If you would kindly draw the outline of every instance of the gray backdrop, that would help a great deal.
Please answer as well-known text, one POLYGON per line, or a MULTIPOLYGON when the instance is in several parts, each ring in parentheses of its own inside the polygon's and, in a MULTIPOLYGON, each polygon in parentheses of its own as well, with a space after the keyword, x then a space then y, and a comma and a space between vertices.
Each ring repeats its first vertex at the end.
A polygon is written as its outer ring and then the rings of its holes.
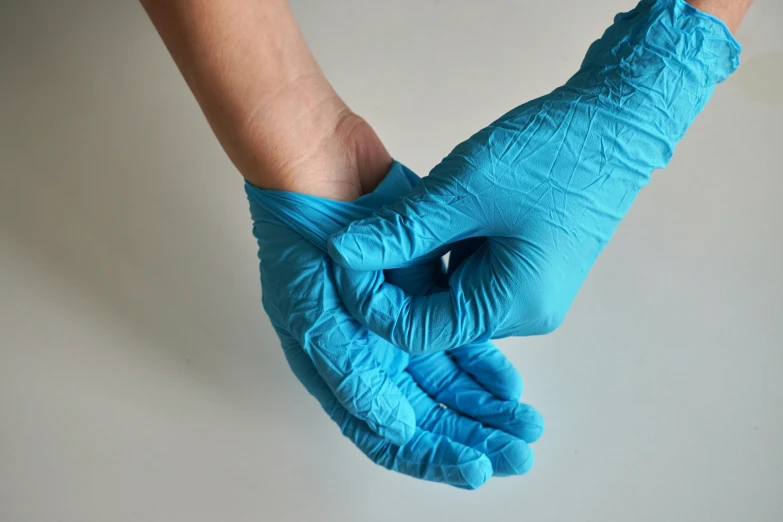
MULTIPOLYGON (((498 343, 520 368, 526 381, 525 399, 539 407, 548 422, 531 475, 493 481, 474 493, 408 479, 374 466, 345 439, 289 372, 272 329, 261 308, 255 247, 240 177, 225 157, 142 9, 134 1, 4 1, 0 5, 0 514, 1 522, 428 521, 783 521, 783 323, 781 319, 783 194, 783 2, 758 0, 738 35, 745 47, 740 70, 717 91, 680 146, 669 169, 655 174, 588 278, 562 328, 548 337, 507 339, 498 343)), ((372 123, 395 156, 422 175, 457 143, 513 106, 552 90, 575 71, 586 48, 618 11, 631 9, 633 1, 302 1, 292 4, 309 43, 341 96, 372 123)))

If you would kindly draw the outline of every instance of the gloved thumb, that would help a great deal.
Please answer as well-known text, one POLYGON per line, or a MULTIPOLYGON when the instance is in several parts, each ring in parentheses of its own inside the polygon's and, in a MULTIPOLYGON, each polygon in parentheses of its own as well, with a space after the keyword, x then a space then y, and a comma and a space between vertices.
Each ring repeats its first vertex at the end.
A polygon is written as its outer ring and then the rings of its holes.
POLYGON ((446 253, 449 244, 466 237, 472 237, 480 232, 477 222, 456 212, 454 206, 450 204, 456 197, 437 195, 427 190, 426 178, 410 195, 385 208, 370 217, 353 223, 329 239, 328 252, 336 264, 354 270, 373 271, 403 267, 409 262, 426 256, 439 257, 446 253))

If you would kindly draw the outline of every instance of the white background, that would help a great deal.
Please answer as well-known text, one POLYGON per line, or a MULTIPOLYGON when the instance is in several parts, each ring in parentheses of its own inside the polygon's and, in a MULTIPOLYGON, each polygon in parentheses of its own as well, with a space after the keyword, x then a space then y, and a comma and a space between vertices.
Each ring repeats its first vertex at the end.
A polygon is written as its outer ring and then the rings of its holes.
MULTIPOLYGON (((240 177, 227 160, 142 9, 134 1, 5 1, 0 8, 0 522, 403 521, 717 521, 780 522, 783 518, 783 130, 783 2, 757 0, 738 35, 744 46, 741 68, 717 92, 678 149, 669 169, 656 173, 592 271, 561 329, 548 337, 510 339, 499 342, 526 378, 525 399, 543 411, 547 424, 532 472, 525 477, 493 480, 475 493, 409 479, 376 467, 348 442, 291 374, 261 305, 254 240, 240 177)), ((339 94, 374 126, 395 157, 423 175, 458 142, 515 105, 550 91, 574 73, 588 44, 632 1, 300 1, 292 4, 308 41, 339 94)))

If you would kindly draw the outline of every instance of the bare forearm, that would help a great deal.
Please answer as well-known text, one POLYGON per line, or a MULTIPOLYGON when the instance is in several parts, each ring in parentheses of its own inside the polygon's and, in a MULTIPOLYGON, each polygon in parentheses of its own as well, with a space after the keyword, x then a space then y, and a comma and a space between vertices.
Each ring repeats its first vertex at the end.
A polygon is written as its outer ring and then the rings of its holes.
POLYGON ((725 23, 732 33, 736 33, 753 0, 685 0, 690 4, 697 9, 703 12, 714 15, 725 23))
MULTIPOLYGON (((224 149, 242 174, 258 187, 309 192, 345 200, 358 194, 347 194, 342 188, 331 189, 328 185, 351 184, 355 181, 341 178, 345 151, 332 149, 343 146, 356 126, 365 124, 351 113, 329 84, 310 52, 285 0, 140 0, 191 89, 224 149)), ((352 187, 354 193, 362 188, 352 187)))

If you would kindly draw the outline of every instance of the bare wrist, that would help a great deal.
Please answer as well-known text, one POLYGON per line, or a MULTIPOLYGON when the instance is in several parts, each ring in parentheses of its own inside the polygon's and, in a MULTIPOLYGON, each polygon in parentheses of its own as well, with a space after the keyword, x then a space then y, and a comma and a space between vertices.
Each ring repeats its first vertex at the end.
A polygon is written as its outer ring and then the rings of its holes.
POLYGON ((753 0, 686 0, 688 4, 703 12, 714 16, 724 22, 734 35, 739 27, 753 0))

